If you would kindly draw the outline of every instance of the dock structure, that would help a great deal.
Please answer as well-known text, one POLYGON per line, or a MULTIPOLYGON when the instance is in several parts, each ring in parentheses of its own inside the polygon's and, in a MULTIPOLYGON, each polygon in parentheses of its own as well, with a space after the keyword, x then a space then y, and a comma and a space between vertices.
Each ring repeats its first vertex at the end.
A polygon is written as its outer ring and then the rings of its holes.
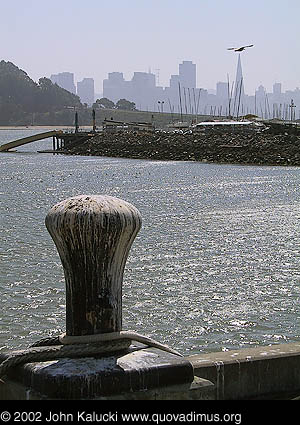
POLYGON ((65 148, 75 143, 75 147, 76 146, 91 138, 95 136, 96 130, 96 125, 95 112, 93 109, 92 119, 93 117, 93 126, 91 131, 87 132, 79 131, 79 127, 78 112, 75 112, 75 127, 74 131, 52 130, 22 138, 0 145, 0 152, 7 152, 13 149, 26 144, 38 141, 49 138, 53 138, 52 146, 52 150, 50 149, 38 151, 40 153, 46 153, 61 154, 65 153, 65 148))
POLYGON ((4 152, 17 147, 33 142, 45 139, 51 137, 56 138, 63 132, 55 130, 53 131, 49 131, 37 134, 22 138, 0 145, 0 152, 4 152))
POLYGON ((65 148, 69 148, 70 146, 75 147, 76 147, 88 140, 92 138, 97 134, 98 134, 95 130, 87 132, 82 131, 68 132, 63 132, 56 137, 56 145, 55 147, 55 142, 53 139, 53 153, 65 153, 65 148))
POLYGON ((52 145, 52 150, 50 149, 38 151, 40 153, 53 153, 55 154, 64 153, 65 147, 71 144, 75 143, 76 146, 91 138, 95 136, 95 131, 87 132, 81 132, 77 131, 73 132, 67 132, 60 130, 54 130, 36 134, 22 138, 0 145, 0 152, 7 152, 11 150, 20 146, 52 137, 53 140, 52 145))

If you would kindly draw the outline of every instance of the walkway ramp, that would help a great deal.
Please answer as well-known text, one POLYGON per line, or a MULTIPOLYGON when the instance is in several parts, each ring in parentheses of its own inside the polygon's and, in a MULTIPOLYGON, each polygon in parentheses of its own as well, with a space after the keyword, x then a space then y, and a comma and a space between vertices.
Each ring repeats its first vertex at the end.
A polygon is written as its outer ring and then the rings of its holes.
POLYGON ((14 148, 33 142, 48 138, 52 136, 55 136, 63 132, 61 131, 53 130, 55 131, 49 131, 42 133, 37 134, 23 138, 12 141, 2 145, 0 145, 0 152, 3 151, 7 151, 10 149, 14 148))

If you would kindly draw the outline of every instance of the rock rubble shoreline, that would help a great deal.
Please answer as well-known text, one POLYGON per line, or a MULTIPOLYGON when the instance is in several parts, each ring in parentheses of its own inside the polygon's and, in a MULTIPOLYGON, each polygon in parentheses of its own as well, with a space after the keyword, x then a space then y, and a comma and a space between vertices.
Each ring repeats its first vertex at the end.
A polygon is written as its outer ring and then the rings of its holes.
POLYGON ((300 166, 300 136, 291 134, 268 134, 264 132, 205 134, 185 134, 160 132, 150 133, 119 132, 115 133, 101 133, 80 144, 73 143, 66 147, 64 153, 74 155, 116 157, 123 158, 180 161, 196 161, 218 163, 227 163, 265 165, 294 166, 300 166))

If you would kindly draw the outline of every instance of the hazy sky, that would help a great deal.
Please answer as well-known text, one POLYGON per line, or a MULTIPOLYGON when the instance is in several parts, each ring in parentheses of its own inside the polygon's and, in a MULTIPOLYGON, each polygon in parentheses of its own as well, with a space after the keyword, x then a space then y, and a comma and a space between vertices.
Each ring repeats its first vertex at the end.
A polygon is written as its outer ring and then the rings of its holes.
POLYGON ((131 79, 134 71, 155 72, 158 68, 160 85, 168 87, 170 74, 178 74, 178 64, 184 60, 192 60, 197 66, 197 87, 215 88, 217 81, 227 81, 227 75, 234 81, 238 54, 226 48, 248 44, 254 44, 253 48, 248 49, 241 54, 246 94, 252 94, 261 83, 270 91, 274 82, 281 82, 284 91, 300 86, 300 0, 109 0, 0 0, 1 8, 0 20, 1 52, 0 58, 14 63, 36 81, 41 77, 65 71, 74 72, 76 82, 85 77, 95 78, 96 93, 102 92, 102 82, 109 72, 117 71, 122 72, 127 80, 131 79))

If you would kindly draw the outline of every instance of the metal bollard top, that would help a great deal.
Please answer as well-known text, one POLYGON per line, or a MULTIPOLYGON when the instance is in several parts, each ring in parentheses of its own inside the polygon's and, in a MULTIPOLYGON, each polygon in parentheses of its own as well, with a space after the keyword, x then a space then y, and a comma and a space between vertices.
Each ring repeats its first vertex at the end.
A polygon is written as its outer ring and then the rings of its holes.
POLYGON ((53 206, 49 211, 45 220, 46 226, 57 248, 63 266, 66 284, 66 335, 89 335, 110 332, 119 332, 122 328, 122 284, 125 265, 131 246, 141 226, 141 216, 138 210, 131 204, 118 198, 104 195, 82 195, 69 198, 53 206))

